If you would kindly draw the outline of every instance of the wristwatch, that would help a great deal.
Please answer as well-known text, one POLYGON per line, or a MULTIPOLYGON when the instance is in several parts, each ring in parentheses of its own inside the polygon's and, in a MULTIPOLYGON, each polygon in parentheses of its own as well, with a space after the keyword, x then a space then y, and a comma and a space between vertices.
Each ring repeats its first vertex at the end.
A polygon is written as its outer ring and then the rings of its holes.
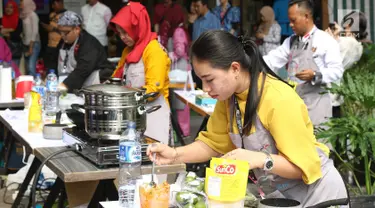
POLYGON ((266 152, 268 151, 263 151, 263 154, 264 152, 267 156, 265 160, 263 169, 264 171, 268 171, 268 172, 272 170, 274 165, 274 162, 270 154, 271 153, 266 152))

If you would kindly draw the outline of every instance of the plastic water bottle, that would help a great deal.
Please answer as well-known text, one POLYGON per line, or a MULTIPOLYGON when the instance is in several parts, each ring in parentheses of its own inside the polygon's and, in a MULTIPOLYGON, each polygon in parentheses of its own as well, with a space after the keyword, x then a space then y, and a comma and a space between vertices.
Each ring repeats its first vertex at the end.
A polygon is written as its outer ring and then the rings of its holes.
POLYGON ((44 108, 46 114, 52 116, 54 116, 58 111, 59 101, 58 82, 57 76, 54 69, 50 69, 48 75, 47 74, 46 89, 46 96, 44 108))
POLYGON ((43 83, 43 81, 40 74, 38 73, 37 72, 35 79, 34 77, 34 82, 33 91, 38 92, 41 96, 42 105, 44 104, 45 100, 46 89, 43 83))
POLYGON ((134 122, 129 122, 128 127, 123 133, 120 139, 119 144, 119 163, 120 167, 119 174, 119 188, 118 192, 119 196, 119 204, 121 207, 130 208, 134 207, 134 198, 136 186, 136 182, 141 174, 141 146, 136 129, 136 126, 134 122))

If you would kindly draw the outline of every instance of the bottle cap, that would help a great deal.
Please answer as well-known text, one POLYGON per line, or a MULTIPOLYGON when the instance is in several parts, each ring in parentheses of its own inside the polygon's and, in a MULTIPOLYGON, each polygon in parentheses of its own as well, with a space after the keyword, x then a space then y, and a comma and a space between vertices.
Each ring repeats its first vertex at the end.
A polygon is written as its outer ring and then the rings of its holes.
POLYGON ((49 73, 55 73, 55 69, 49 69, 49 73))
POLYGON ((136 125, 136 123, 132 121, 129 121, 128 124, 128 128, 132 128, 135 129, 136 125))

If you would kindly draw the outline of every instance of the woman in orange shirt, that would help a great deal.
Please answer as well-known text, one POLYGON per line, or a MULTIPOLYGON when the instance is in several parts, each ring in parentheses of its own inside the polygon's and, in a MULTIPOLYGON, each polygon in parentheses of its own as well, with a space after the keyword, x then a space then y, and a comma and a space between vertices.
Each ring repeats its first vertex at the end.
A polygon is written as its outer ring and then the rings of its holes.
POLYGON ((111 24, 114 29, 126 46, 124 50, 120 61, 113 75, 115 77, 122 78, 126 86, 137 88, 145 88, 147 93, 157 92, 160 96, 152 101, 149 105, 161 105, 162 108, 152 113, 147 115, 147 126, 145 135, 164 143, 168 143, 168 139, 170 135, 170 111, 168 103, 169 89, 169 80, 168 73, 170 69, 170 60, 164 48, 158 43, 156 33, 151 32, 151 26, 149 16, 145 7, 137 2, 131 2, 119 11, 115 17, 111 20, 111 24))

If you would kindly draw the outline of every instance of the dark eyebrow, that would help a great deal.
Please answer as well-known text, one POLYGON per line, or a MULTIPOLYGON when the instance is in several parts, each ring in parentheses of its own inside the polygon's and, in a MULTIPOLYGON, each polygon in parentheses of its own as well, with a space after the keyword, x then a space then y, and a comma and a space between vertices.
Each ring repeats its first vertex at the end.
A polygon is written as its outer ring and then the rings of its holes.
POLYGON ((210 76, 210 74, 205 74, 207 75, 204 75, 200 78, 205 78, 210 76))

